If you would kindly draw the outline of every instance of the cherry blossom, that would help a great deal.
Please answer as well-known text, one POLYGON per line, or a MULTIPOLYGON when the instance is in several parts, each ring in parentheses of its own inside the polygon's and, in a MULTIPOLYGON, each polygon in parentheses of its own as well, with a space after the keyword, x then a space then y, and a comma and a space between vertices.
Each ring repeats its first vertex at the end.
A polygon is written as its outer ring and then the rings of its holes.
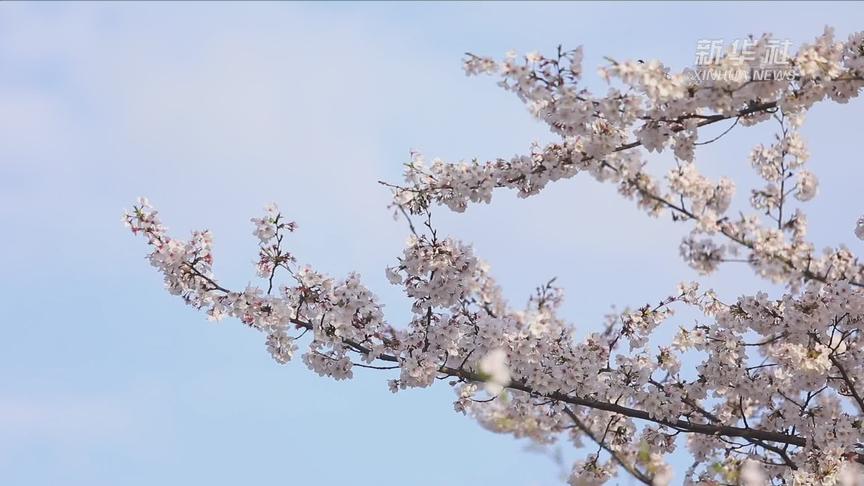
MULTIPOLYGON (((560 139, 508 158, 449 162, 412 153, 402 184, 384 184, 393 191, 393 207, 405 215, 411 233, 403 251, 383 273, 411 302, 410 319, 391 325, 380 302, 355 273, 337 279, 296 261, 285 237, 297 229, 274 204, 252 221, 259 244, 256 272, 263 284, 233 291, 214 276, 211 233, 194 231, 187 241, 173 238, 147 200, 140 199, 122 220, 151 247, 149 263, 163 274, 167 290, 216 320, 231 317, 264 334, 264 346, 278 363, 288 363, 299 352, 303 363, 318 375, 344 381, 365 367, 389 374, 388 387, 393 393, 446 381, 455 391, 454 409, 471 417, 488 430, 547 444, 562 440, 586 451, 571 467, 570 485, 605 484, 625 474, 644 484, 782 484, 859 485, 864 448, 864 269, 851 249, 841 245, 818 252, 807 238, 807 216, 800 205, 818 196, 818 180, 807 164, 812 156, 800 131, 807 111, 819 102, 849 103, 864 88, 864 32, 839 41, 830 28, 789 57, 795 76, 765 80, 695 79, 691 70, 676 72, 658 61, 611 60, 599 72, 610 86, 598 96, 581 86, 583 49, 558 49, 552 56, 507 54, 502 61, 470 54, 463 64, 467 75, 493 75, 560 139), (645 296, 647 303, 605 317, 600 328, 577 339, 573 325, 559 315, 564 293, 551 281, 539 286, 523 308, 510 306, 486 265, 468 242, 438 234, 430 215, 441 206, 460 213, 472 204, 489 203, 497 190, 515 190, 520 197, 532 197, 554 182, 583 174, 610 185, 652 217, 669 217, 690 229, 678 248, 684 260, 703 276, 733 262, 747 264, 757 276, 785 286, 780 295, 721 296, 698 282, 684 282, 666 295, 645 296), (776 131, 773 139, 753 148, 748 161, 760 181, 753 187, 702 174, 698 162, 701 145, 720 141, 727 132, 766 123, 776 131), (645 157, 646 151, 671 159, 675 166, 659 178, 645 157), (683 447, 693 460, 687 470, 673 470, 667 456, 683 447), (705 141, 703 127, 721 123, 729 126, 720 136, 705 141), (674 317, 683 308, 702 316, 685 324, 674 317), (749 206, 733 206, 735 191, 749 195, 749 206), (666 328, 675 336, 657 344, 657 330, 666 328)), ((774 39, 767 35, 753 40, 755 61, 725 54, 713 68, 754 70, 774 39)), ((853 230, 864 240, 864 217, 853 230)))
POLYGON ((486 375, 486 391, 492 395, 497 395, 510 383, 510 375, 506 360, 507 360, 507 354, 503 349, 495 348, 488 353, 479 361, 479 368, 480 372, 486 375))

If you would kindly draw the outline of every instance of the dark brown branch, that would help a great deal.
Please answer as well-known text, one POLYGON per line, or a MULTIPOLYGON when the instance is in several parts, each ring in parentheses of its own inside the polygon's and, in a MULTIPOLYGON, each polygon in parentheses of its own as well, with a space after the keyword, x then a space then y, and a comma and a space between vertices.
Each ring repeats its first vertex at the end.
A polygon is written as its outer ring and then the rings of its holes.
MULTIPOLYGON (((588 398, 569 395, 560 392, 542 393, 536 391, 522 381, 512 381, 506 388, 524 392, 530 395, 548 398, 559 402, 606 411, 671 427, 686 432, 718 436, 738 437, 793 445, 802 447, 806 445, 806 439, 799 436, 777 432, 723 425, 695 423, 684 420, 668 420, 652 416, 647 411, 626 407, 621 405, 588 398)), ((439 368, 440 372, 449 376, 475 382, 485 382, 484 377, 477 373, 459 368, 454 368, 443 365, 439 368)), ((351 349, 362 354, 368 354, 371 350, 358 343, 347 339, 342 341, 351 349)), ((402 363, 398 357, 390 355, 381 355, 378 359, 389 362, 402 363)), ((293 318, 291 322, 299 326, 311 328, 313 324, 293 318)))
MULTIPOLYGON (((654 201, 672 210, 689 219, 698 220, 697 216, 682 206, 677 205, 660 196, 658 196, 643 187, 635 181, 634 186, 639 193, 645 197, 654 201)), ((775 255, 770 255, 771 258, 781 263, 791 270, 799 272, 804 279, 827 283, 827 277, 815 273, 808 269, 801 270, 795 267, 791 260, 775 255)), ((731 232, 726 228, 721 225, 720 233, 734 242, 739 244, 751 250, 755 249, 755 243, 746 240, 731 232)), ((858 287, 864 287, 864 283, 849 279, 848 284, 858 287)), ((607 167, 617 170, 613 167, 607 164, 607 167)))
MULTIPOLYGON (((513 380, 506 388, 527 393, 532 396, 545 398, 560 402, 614 413, 667 426, 681 431, 716 436, 738 437, 805 447, 806 439, 802 437, 779 432, 714 424, 696 423, 683 419, 669 420, 653 416, 649 412, 591 398, 565 394, 559 391, 543 393, 536 391, 523 381, 513 380)), ((485 382, 484 377, 477 373, 461 368, 454 368, 443 365, 438 369, 442 374, 474 382, 485 382)), ((348 338, 341 341, 348 347, 361 354, 367 355, 372 351, 367 347, 348 338)), ((213 280, 202 275, 194 266, 189 265, 190 270, 220 291, 228 293, 227 289, 217 285, 213 280)), ((290 321, 300 328, 313 329, 313 324, 293 317, 290 321)), ((400 364, 401 360, 396 356, 383 354, 376 358, 380 360, 400 364)), ((384 339, 386 345, 389 341, 384 339)))
POLYGON ((569 416, 576 426, 579 429, 587 436, 600 446, 604 450, 609 453, 612 458, 624 469, 632 476, 644 484, 649 485, 653 485, 653 478, 651 478, 644 473, 636 469, 635 465, 630 464, 621 458, 619 454, 608 446, 602 438, 598 438, 578 417, 569 407, 564 407, 565 413, 569 416))
MULTIPOLYGON (((787 453, 785 449, 773 445, 759 439, 743 438, 752 444, 775 453, 782 459, 787 466, 794 470, 798 469, 797 465, 792 460, 787 453)), ((690 398, 684 397, 683 402, 689 406, 695 411, 700 414, 713 423, 721 423, 719 417, 705 409, 690 398)), ((663 385, 651 379, 650 383, 666 393, 665 389, 663 385)), ((744 418, 745 428, 750 429, 744 417, 743 407, 741 407, 742 418, 744 418)))
POLYGON ((864 413, 864 400, 858 392, 853 381, 845 369, 835 355, 832 353, 829 357, 832 363, 840 372, 844 382, 849 390, 850 394, 854 398, 862 413, 864 413))

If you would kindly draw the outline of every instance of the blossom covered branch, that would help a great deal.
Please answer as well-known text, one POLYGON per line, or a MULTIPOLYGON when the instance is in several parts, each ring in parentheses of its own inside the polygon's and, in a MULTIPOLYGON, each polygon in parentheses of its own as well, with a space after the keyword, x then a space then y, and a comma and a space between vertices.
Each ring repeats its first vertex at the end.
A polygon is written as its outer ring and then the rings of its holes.
MULTIPOLYGON (((582 50, 558 51, 554 57, 510 55, 502 61, 470 55, 464 64, 467 73, 499 75, 502 87, 515 93, 562 140, 510 159, 452 164, 437 160, 427 165, 418 153, 407 166, 404 185, 392 185, 395 206, 409 218, 424 217, 424 225, 410 224, 412 238, 385 276, 411 300, 411 320, 394 326, 387 322, 377 298, 354 273, 339 281, 300 263, 285 248, 285 236, 296 229, 274 205, 253 221, 259 244, 257 271, 265 285, 231 291, 213 275, 210 232, 194 232, 188 242, 172 238, 147 200, 141 200, 124 217, 125 224, 151 244, 150 263, 163 274, 168 290, 217 320, 230 316, 265 334, 267 351, 280 363, 289 362, 303 345, 302 361, 314 372, 340 380, 351 378, 356 367, 395 371, 390 390, 429 386, 446 379, 457 394, 455 410, 472 416, 487 429, 545 443, 565 439, 580 447, 586 438, 598 448, 573 465, 570 484, 602 484, 622 472, 645 484, 667 484, 676 472, 687 484, 834 484, 852 477, 864 438, 864 345, 864 269, 850 249, 840 246, 817 254, 807 238, 807 220, 799 205, 818 195, 818 180, 805 166, 809 155, 799 131, 807 110, 820 101, 848 102, 864 87, 864 33, 839 42, 828 29, 811 44, 803 45, 790 61, 797 74, 792 79, 695 81, 688 72, 672 73, 659 62, 612 62, 600 72, 612 85, 604 97, 580 88, 582 50), (729 261, 747 261, 756 274, 788 286, 778 299, 760 293, 728 302, 691 281, 657 303, 608 317, 603 329, 577 340, 572 327, 557 313, 564 294, 551 283, 541 286, 523 309, 510 307, 487 267, 466 243, 439 235, 428 216, 438 204, 462 212, 471 203, 490 202, 494 189, 511 188, 524 197, 539 193, 548 183, 582 173, 617 185, 619 191, 653 216, 667 215, 692 227, 680 247, 683 258, 702 275, 729 261), (730 215, 736 185, 728 177, 713 181, 699 172, 695 159, 699 146, 721 140, 725 133, 764 122, 776 124, 775 142, 753 149, 749 161, 763 182, 750 190, 750 214, 730 215), (690 327, 680 327, 673 342, 657 343, 654 334, 680 308, 696 309, 704 318, 690 327), (661 179, 654 176, 643 152, 665 153, 670 149, 676 166, 661 179), (664 457, 676 450, 682 433, 694 464, 686 471, 673 471, 664 457), (700 128, 725 121, 731 124, 721 136, 700 142, 700 128), (278 285, 280 270, 289 276, 288 284, 278 285)), ((728 55, 718 61, 718 68, 756 69, 756 65, 728 55)), ((757 59, 768 48, 770 36, 754 41, 757 59)), ((864 236, 861 221, 855 233, 864 236)))

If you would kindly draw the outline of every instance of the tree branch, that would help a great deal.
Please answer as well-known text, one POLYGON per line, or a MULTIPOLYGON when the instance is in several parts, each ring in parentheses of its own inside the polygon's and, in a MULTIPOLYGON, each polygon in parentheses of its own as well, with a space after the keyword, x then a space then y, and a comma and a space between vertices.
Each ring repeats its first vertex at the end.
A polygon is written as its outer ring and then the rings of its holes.
POLYGON ((653 484, 653 479, 637 469, 635 466, 630 464, 620 457, 618 453, 607 445, 603 439, 597 437, 569 408, 565 406, 564 411, 569 416, 576 426, 579 429, 587 436, 600 446, 604 450, 609 453, 612 458, 626 471, 639 481, 649 486, 653 484))

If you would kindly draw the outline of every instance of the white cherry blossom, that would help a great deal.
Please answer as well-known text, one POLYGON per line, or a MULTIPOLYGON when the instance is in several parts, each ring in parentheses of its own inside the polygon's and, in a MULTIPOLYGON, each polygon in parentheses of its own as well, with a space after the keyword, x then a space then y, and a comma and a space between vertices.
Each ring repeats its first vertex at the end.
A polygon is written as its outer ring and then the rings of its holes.
MULTIPOLYGON (((511 157, 450 163, 412 152, 403 184, 391 184, 394 208, 405 215, 411 234, 402 253, 384 271, 388 281, 399 288, 410 302, 410 315, 404 322, 388 323, 382 305, 357 274, 333 278, 295 260, 286 236, 297 229, 274 204, 252 221, 259 243, 256 272, 263 282, 239 290, 222 283, 213 272, 212 234, 196 230, 186 241, 172 237, 147 199, 140 199, 122 220, 150 246, 149 263, 163 275, 167 290, 216 321, 230 317, 263 334, 263 345, 278 363, 289 363, 300 352, 303 364, 319 375, 345 381, 366 368, 386 373, 391 392, 448 382, 455 392, 454 410, 472 417, 486 429, 544 444, 567 440, 576 447, 592 446, 572 466, 568 480, 571 485, 617 484, 624 474, 645 485, 663 485, 679 479, 686 484, 859 485, 864 442, 864 272, 853 247, 840 244, 818 252, 807 238, 807 217, 801 205, 817 196, 818 180, 807 164, 811 157, 800 131, 807 111, 820 102, 849 103, 864 88, 864 32, 840 41, 830 28, 789 57, 797 75, 788 79, 694 81, 689 70, 676 72, 658 61, 612 60, 599 71, 609 84, 606 94, 594 94, 581 85, 583 50, 559 48, 553 55, 509 53, 502 61, 470 54, 463 65, 467 74, 496 76, 502 88, 515 94, 560 139, 511 157), (512 307, 471 244, 439 234, 430 217, 441 205, 459 213, 472 204, 489 203, 497 190, 515 190, 520 197, 532 197, 553 182, 583 174, 610 185, 652 217, 670 217, 690 230, 678 247, 685 261, 703 275, 733 262, 748 265, 757 276, 784 286, 782 293, 722 296, 696 282, 683 283, 667 295, 654 295, 604 319, 599 329, 582 335, 559 314, 564 293, 551 281, 538 287, 524 307, 512 307), (749 161, 759 179, 754 187, 722 177, 709 179, 700 169, 700 146, 722 139, 705 140, 701 128, 722 123, 738 131, 764 122, 777 131, 774 138, 752 149, 749 161), (681 471, 672 470, 667 455, 685 446, 693 466, 681 471), (670 159, 673 168, 659 178, 645 156, 648 151, 670 159), (749 206, 733 205, 735 190, 749 196, 749 206), (678 309, 700 315, 695 321, 675 318, 678 309)), ((716 66, 754 69, 773 41, 768 35, 753 39, 756 61, 722 56, 716 66)), ((864 240, 864 216, 853 233, 864 240)))

